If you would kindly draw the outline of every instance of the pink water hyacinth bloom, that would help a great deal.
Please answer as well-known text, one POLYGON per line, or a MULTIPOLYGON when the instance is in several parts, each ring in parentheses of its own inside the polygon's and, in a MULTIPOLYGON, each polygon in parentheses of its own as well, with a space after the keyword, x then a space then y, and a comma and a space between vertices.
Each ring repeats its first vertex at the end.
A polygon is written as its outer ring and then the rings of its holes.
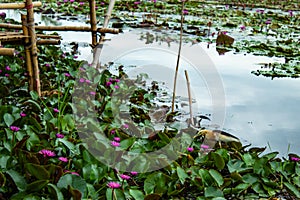
POLYGON ((138 172, 134 171, 131 171, 130 174, 134 176, 138 175, 138 172))
POLYGON ((8 66, 7 65, 5 69, 8 71, 10 71, 12 69, 8 66))
POLYGON ((187 15, 188 14, 188 10, 184 9, 183 12, 184 15, 187 15))
POLYGON ((124 124, 123 127, 124 128, 126 129, 130 127, 129 126, 128 124, 124 124))
POLYGON ((80 78, 79 82, 84 83, 85 81, 85 79, 84 78, 80 78))
POLYGON ((59 160, 63 162, 68 162, 68 159, 65 157, 59 157, 59 160))
POLYGON ((291 10, 287 11, 289 12, 290 17, 293 17, 293 11, 291 10))
POLYGON ((20 117, 26 117, 26 114, 22 112, 20 113, 20 117))
POLYGON ((72 175, 75 175, 80 176, 79 173, 75 172, 71 172, 72 175))
POLYGON ((119 142, 120 142, 121 138, 120 140, 120 137, 114 137, 114 141, 119 142))
POLYGON ((96 95, 96 92, 92 91, 88 94, 92 95, 96 95))
POLYGON ((64 135, 60 133, 57 133, 56 136, 58 138, 64 138, 64 135))
POLYGON ((72 3, 76 0, 70 0, 71 4, 72 3))
POLYGON ((76 59, 79 57, 76 55, 74 55, 73 58, 76 59))
POLYGON ((112 189, 116 189, 122 187, 120 186, 122 185, 117 182, 109 182, 107 185, 108 187, 112 189))
POLYGON ((291 157, 290 160, 295 162, 299 162, 300 160, 300 158, 296 157, 291 157))
POLYGON ((91 81, 87 79, 84 81, 87 83, 91 83, 91 81))
POLYGON ((19 127, 15 126, 10 126, 10 128, 13 132, 17 132, 21 129, 19 127))
POLYGON ((118 83, 119 82, 121 81, 118 79, 113 80, 118 83))
POLYGON ((7 77, 11 76, 9 74, 5 74, 6 78, 7 77))
POLYGON ((127 175, 123 174, 120 175, 121 179, 125 180, 129 180, 131 177, 127 175))
POLYGON ((142 2, 137 1, 134 2, 135 5, 138 5, 142 2))
POLYGON ((187 151, 192 152, 194 151, 194 148, 193 147, 189 147, 188 146, 187 151))
POLYGON ((115 130, 111 130, 110 132, 111 134, 115 134, 117 132, 115 130))
POLYGON ((45 64, 46 67, 50 67, 50 64, 48 63, 45 64))
POLYGON ((2 70, 0 70, 0 73, 2 73, 2 70))
POLYGON ((115 89, 119 89, 120 87, 117 85, 114 86, 115 89))
POLYGON ((52 151, 44 149, 40 150, 39 153, 43 155, 45 157, 53 157, 57 155, 52 151))
POLYGON ((246 27, 243 25, 239 27, 241 28, 240 29, 243 31, 245 31, 246 27))
POLYGON ((120 145, 120 143, 115 141, 113 141, 112 140, 111 145, 115 147, 119 147, 120 145))
POLYGON ((59 110, 57 108, 53 108, 53 110, 55 113, 59 113, 59 110))
POLYGON ((79 2, 79 5, 82 6, 84 5, 84 2, 79 2))
POLYGON ((69 0, 64 0, 64 3, 67 3, 68 1, 69 0))
POLYGON ((210 147, 208 145, 202 144, 200 147, 203 149, 209 149, 210 147))
POLYGON ((68 77, 72 76, 68 73, 63 74, 67 77, 68 77))
POLYGON ((103 2, 99 3, 102 5, 105 5, 105 3, 103 2))
POLYGON ((109 81, 107 82, 106 83, 107 88, 108 87, 113 83, 109 81))

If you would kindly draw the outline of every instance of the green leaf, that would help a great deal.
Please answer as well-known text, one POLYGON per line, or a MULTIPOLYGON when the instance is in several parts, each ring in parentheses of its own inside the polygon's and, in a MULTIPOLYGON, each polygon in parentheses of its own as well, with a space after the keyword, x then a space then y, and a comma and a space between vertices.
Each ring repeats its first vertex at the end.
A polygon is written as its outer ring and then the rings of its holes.
POLYGON ((146 194, 157 193, 164 193, 167 189, 166 184, 166 180, 162 173, 159 172, 148 175, 144 183, 144 190, 146 194))
POLYGON ((287 189, 293 193, 293 195, 294 195, 298 198, 300 198, 300 193, 296 186, 293 185, 287 182, 284 182, 284 184, 287 188, 287 189))
POLYGON ((42 180, 46 180, 50 178, 50 174, 49 173, 43 166, 37 164, 27 163, 26 165, 25 163, 25 168, 27 169, 29 173, 38 179, 42 180))
POLYGON ((255 160, 253 159, 250 153, 244 153, 246 154, 242 155, 242 158, 246 165, 248 166, 252 166, 255 160))
POLYGON ((170 139, 164 132, 159 132, 158 135, 162 141, 166 143, 167 144, 169 144, 171 140, 170 139))
POLYGON ((136 138, 134 137, 130 137, 130 138, 123 140, 120 142, 120 145, 122 149, 127 149, 131 147, 134 143, 136 140, 136 138))
POLYGON ((60 188, 64 188, 68 189, 68 186, 70 186, 75 189, 79 190, 83 196, 85 196, 84 195, 86 191, 86 181, 79 176, 70 174, 65 174, 67 175, 62 176, 59 180, 57 184, 57 187, 60 188))
POLYGON ((75 149, 75 145, 72 143, 62 138, 59 138, 56 140, 64 144, 70 151, 74 151, 75 149))
POLYGON ((254 184, 254 183, 258 182, 258 177, 257 179, 256 175, 252 174, 244 174, 246 175, 242 176, 242 178, 245 183, 254 184))
POLYGON ((36 181, 35 181, 27 185, 26 190, 28 192, 37 192, 41 190, 48 184, 49 180, 38 180, 36 181))
POLYGON ((31 98, 36 101, 39 99, 39 96, 37 92, 35 91, 30 91, 31 98))
POLYGON ((182 167, 177 166, 177 174, 181 183, 183 184, 184 183, 186 178, 188 178, 188 176, 184 169, 180 168, 182 167))
POLYGON ((26 188, 26 182, 24 177, 20 175, 17 171, 10 169, 12 170, 7 171, 6 173, 10 175, 10 176, 13 180, 17 187, 20 191, 24 191, 26 188))
POLYGON ((214 181, 214 179, 213 179, 208 171, 209 170, 204 169, 200 169, 199 172, 198 172, 201 178, 203 183, 205 186, 209 186, 213 185, 214 181))
POLYGON ((60 200, 64 200, 64 197, 61 191, 59 190, 57 186, 51 183, 48 183, 48 189, 51 196, 51 199, 60 200))
POLYGON ((217 171, 213 169, 210 169, 209 172, 209 174, 213 177, 215 181, 218 185, 220 187, 222 184, 223 186, 224 180, 221 174, 217 171))
POLYGON ((215 166, 219 169, 217 170, 222 170, 225 166, 225 162, 222 156, 217 153, 213 152, 211 152, 211 155, 214 160, 214 162, 215 166))
POLYGON ((220 189, 213 187, 210 186, 210 187, 205 188, 204 190, 204 194, 206 198, 221 197, 223 197, 224 196, 222 191, 220 189))
POLYGON ((142 191, 135 189, 129 189, 129 193, 135 200, 139 200, 144 199, 144 195, 142 191))
POLYGON ((5 113, 3 117, 5 124, 9 127, 13 124, 14 120, 14 118, 11 114, 7 113, 5 113))

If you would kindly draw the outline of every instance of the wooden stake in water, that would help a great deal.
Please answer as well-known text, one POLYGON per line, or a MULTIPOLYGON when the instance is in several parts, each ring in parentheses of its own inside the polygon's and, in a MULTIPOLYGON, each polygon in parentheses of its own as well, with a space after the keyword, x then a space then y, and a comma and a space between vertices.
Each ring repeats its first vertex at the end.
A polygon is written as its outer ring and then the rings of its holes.
POLYGON ((92 47, 94 48, 96 46, 97 42, 97 27, 96 10, 96 5, 95 0, 91 0, 89 1, 90 11, 90 20, 92 35, 92 47))
POLYGON ((192 108, 192 99, 190 87, 190 83, 188 74, 187 70, 185 70, 185 74, 187 85, 188 93, 189 103, 190 117, 190 121, 189 119, 190 124, 194 125, 193 115, 192 108))
POLYGON ((175 100, 176 92, 176 88, 178 72, 180 60, 181 51, 182 43, 183 26, 184 18, 184 5, 185 1, 183 0, 182 0, 181 15, 181 21, 180 36, 180 40, 178 54, 176 68, 174 80, 173 92, 172 101, 172 112, 174 112, 175 100))

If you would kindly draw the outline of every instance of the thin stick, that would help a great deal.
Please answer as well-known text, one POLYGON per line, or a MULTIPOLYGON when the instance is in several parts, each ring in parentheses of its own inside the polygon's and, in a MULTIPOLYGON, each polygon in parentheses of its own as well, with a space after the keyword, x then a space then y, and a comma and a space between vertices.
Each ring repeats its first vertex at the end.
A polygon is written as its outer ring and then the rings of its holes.
POLYGON ((22 14, 21 13, 21 18, 22 22, 23 32, 24 36, 27 36, 25 39, 25 55, 27 70, 29 76, 28 87, 29 91, 32 91, 33 89, 34 80, 33 76, 33 72, 31 59, 30 48, 29 49, 30 40, 28 36, 29 33, 28 34, 28 29, 26 25, 27 23, 27 16, 22 14))
POLYGON ((188 73, 186 69, 185 71, 185 75, 187 83, 188 94, 189 102, 190 118, 190 124, 194 125, 193 115, 192 108, 192 98, 190 88, 190 83, 188 73))
POLYGON ((96 5, 95 0, 91 0, 89 1, 90 11, 90 20, 92 36, 92 47, 95 47, 97 43, 97 24, 96 13, 95 9, 96 5))
POLYGON ((39 96, 41 96, 40 79, 39 75, 39 71, 37 55, 36 35, 35 31, 34 18, 34 14, 32 0, 28 0, 26 1, 27 15, 27 23, 29 35, 31 39, 31 56, 32 64, 34 71, 34 91, 36 91, 37 92, 39 96))
POLYGON ((181 14, 181 23, 180 36, 180 40, 178 54, 176 66, 176 68, 174 80, 173 92, 172 101, 172 112, 174 112, 175 99, 176 93, 176 88, 178 72, 180 59, 182 43, 183 26, 184 18, 183 9, 184 11, 184 2, 186 1, 182 1, 181 14))
MULTIPOLYGON (((97 46, 93 49, 94 52, 93 56, 93 60, 91 66, 95 68, 97 68, 99 63, 99 57, 100 57, 103 46, 105 39, 105 35, 102 35, 101 39, 97 46)), ((104 21, 103 28, 107 28, 111 15, 113 8, 115 4, 115 0, 110 0, 109 6, 106 14, 105 17, 104 21)))

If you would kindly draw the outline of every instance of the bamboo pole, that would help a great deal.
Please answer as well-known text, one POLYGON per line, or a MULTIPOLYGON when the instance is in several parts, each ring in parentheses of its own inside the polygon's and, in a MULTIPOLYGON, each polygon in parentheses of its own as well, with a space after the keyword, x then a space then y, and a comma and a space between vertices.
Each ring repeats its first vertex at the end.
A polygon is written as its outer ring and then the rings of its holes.
POLYGON ((184 12, 183 14, 184 9, 184 5, 185 1, 182 1, 181 14, 181 20, 180 35, 180 39, 178 53, 177 61, 176 65, 176 69, 175 73, 173 89, 172 104, 172 112, 174 112, 175 101, 176 91, 177 78, 178 74, 180 58, 181 53, 182 41, 183 28, 184 16, 184 12))
POLYGON ((57 35, 50 35, 40 34, 36 34, 38 38, 47 39, 51 39, 49 38, 54 39, 60 40, 61 38, 61 36, 57 35))
POLYGON ((185 70, 185 74, 187 85, 188 93, 189 105, 190 117, 190 121, 189 121, 193 126, 194 124, 193 116, 192 107, 192 99, 190 87, 190 83, 188 74, 187 70, 185 70))
POLYGON ((15 56, 16 54, 15 53, 15 49, 13 48, 0 48, 0 55, 7 56, 15 56))
POLYGON ((7 36, 0 36, 0 41, 5 41, 3 42, 7 41, 10 41, 21 40, 29 36, 19 35, 9 35, 7 36))
MULTIPOLYGON (((103 34, 100 41, 97 46, 93 49, 93 60, 91 66, 95 68, 98 68, 99 60, 103 46, 105 39, 105 35, 103 34)), ((104 21, 103 28, 106 29, 108 25, 108 23, 110 19, 113 8, 115 4, 115 0, 110 0, 109 6, 106 13, 104 21)))
POLYGON ((32 65, 31 59, 30 48, 30 40, 28 34, 28 29, 26 25, 27 25, 27 16, 23 14, 21 14, 21 18, 22 22, 23 32, 24 36, 27 36, 24 41, 25 41, 25 46, 24 44, 25 50, 25 58, 27 70, 29 76, 29 80, 28 87, 29 91, 33 91, 34 86, 33 88, 34 81, 32 65))
POLYGON ((96 13, 96 9, 95 11, 96 5, 95 0, 89 0, 90 12, 90 22, 91 26, 92 40, 92 47, 94 48, 96 46, 97 42, 97 24, 96 13))
POLYGON ((27 15, 27 20, 28 32, 31 39, 31 58, 33 70, 34 74, 33 73, 34 81, 34 85, 33 83, 34 88, 34 92, 35 90, 37 92, 39 96, 41 96, 40 79, 39 75, 39 71, 37 55, 36 35, 35 30, 34 20, 34 16, 32 0, 28 0, 26 1, 27 15))
MULTIPOLYGON (((24 9, 26 8, 26 4, 24 2, 20 2, 18 3, 0 3, 0 9, 24 9)), ((33 2, 32 5, 34 7, 41 7, 42 5, 42 3, 38 1, 37 2, 33 2)))
POLYGON ((61 41, 60 40, 46 39, 39 39, 41 40, 37 40, 37 45, 57 45, 61 44, 61 41))
MULTIPOLYGON (((50 31, 73 31, 88 32, 92 31, 91 27, 87 26, 35 26, 35 30, 50 31)), ((119 34, 119 29, 111 28, 104 28, 98 27, 96 30, 96 32, 103 33, 119 34)), ((12 29, 21 30, 22 28, 22 26, 13 24, 0 23, 0 28, 12 29)))

